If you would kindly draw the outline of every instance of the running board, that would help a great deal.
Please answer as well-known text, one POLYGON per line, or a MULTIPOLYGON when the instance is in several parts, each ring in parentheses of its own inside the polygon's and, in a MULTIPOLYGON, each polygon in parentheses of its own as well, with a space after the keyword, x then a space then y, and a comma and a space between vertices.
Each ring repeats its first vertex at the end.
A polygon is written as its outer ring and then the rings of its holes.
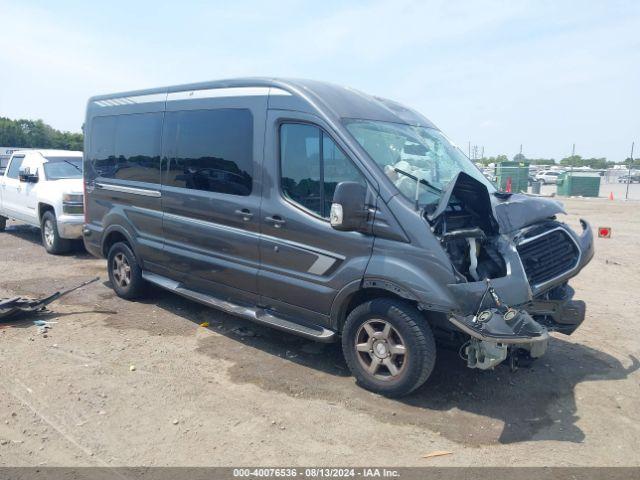
POLYGON ((240 305, 205 294, 188 289, 181 283, 154 273, 143 271, 142 276, 145 280, 160 287, 173 292, 184 297, 214 308, 245 318, 254 322, 317 341, 327 343, 334 341, 336 336, 336 332, 317 325, 312 326, 302 325, 277 316, 270 310, 258 307, 254 308, 240 305))

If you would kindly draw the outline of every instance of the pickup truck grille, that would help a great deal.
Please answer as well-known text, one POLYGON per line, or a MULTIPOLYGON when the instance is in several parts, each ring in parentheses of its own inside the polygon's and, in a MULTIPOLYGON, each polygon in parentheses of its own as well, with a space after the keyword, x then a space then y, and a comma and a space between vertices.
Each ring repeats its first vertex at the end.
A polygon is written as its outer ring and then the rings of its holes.
POLYGON ((549 231, 523 240, 516 246, 529 281, 532 286, 536 286, 553 279, 576 267, 580 254, 578 247, 566 231, 559 227, 549 231))

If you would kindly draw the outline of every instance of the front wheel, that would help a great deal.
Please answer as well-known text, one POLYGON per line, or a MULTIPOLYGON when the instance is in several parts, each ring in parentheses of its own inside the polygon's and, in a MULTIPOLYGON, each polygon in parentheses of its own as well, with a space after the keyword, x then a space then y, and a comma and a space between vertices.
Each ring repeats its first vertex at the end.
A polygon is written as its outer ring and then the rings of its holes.
POLYGON ((43 246, 48 253, 57 255, 65 253, 70 250, 72 245, 70 240, 60 237, 57 226, 57 221, 54 212, 49 210, 44 213, 41 220, 41 233, 43 246))
POLYGON ((354 309, 347 318, 342 335, 342 348, 347 363, 358 384, 369 390, 391 397, 398 397, 408 394, 422 385, 430 375, 435 365, 436 351, 435 341, 431 330, 425 319, 415 307, 403 301, 391 299, 377 299, 365 303, 354 309))

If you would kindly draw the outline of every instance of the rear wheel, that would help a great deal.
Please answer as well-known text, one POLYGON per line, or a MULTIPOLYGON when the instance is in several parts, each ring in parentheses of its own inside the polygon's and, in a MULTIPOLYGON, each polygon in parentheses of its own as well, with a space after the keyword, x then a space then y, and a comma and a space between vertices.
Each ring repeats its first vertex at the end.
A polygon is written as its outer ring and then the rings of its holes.
POLYGON ((132 299, 137 298, 143 295, 145 289, 146 283, 142 277, 142 271, 133 252, 128 244, 123 242, 117 242, 109 249, 108 258, 108 274, 112 287, 118 296, 127 299, 132 299))
POLYGON ((419 387, 427 380, 435 365, 436 349, 434 337, 426 321, 419 311, 406 302, 390 299, 377 299, 362 304, 349 314, 342 335, 343 352, 349 368, 359 384, 369 390, 391 397, 406 395, 419 387))
POLYGON ((41 233, 43 246, 48 253, 55 254, 62 254, 67 252, 71 249, 72 241, 60 237, 57 226, 57 221, 54 212, 50 211, 46 211, 43 215, 41 221, 41 233))

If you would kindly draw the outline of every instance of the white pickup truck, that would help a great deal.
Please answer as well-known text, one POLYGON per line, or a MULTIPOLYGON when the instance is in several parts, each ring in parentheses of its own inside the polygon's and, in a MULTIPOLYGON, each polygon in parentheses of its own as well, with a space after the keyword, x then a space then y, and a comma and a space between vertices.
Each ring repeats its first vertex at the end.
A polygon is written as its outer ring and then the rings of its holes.
POLYGON ((0 232, 5 230, 6 222, 9 218, 24 222, 41 228, 42 242, 48 253, 59 254, 67 252, 72 246, 71 240, 82 238, 83 210, 82 152, 57 150, 20 150, 13 152, 6 169, 0 179, 0 232))

